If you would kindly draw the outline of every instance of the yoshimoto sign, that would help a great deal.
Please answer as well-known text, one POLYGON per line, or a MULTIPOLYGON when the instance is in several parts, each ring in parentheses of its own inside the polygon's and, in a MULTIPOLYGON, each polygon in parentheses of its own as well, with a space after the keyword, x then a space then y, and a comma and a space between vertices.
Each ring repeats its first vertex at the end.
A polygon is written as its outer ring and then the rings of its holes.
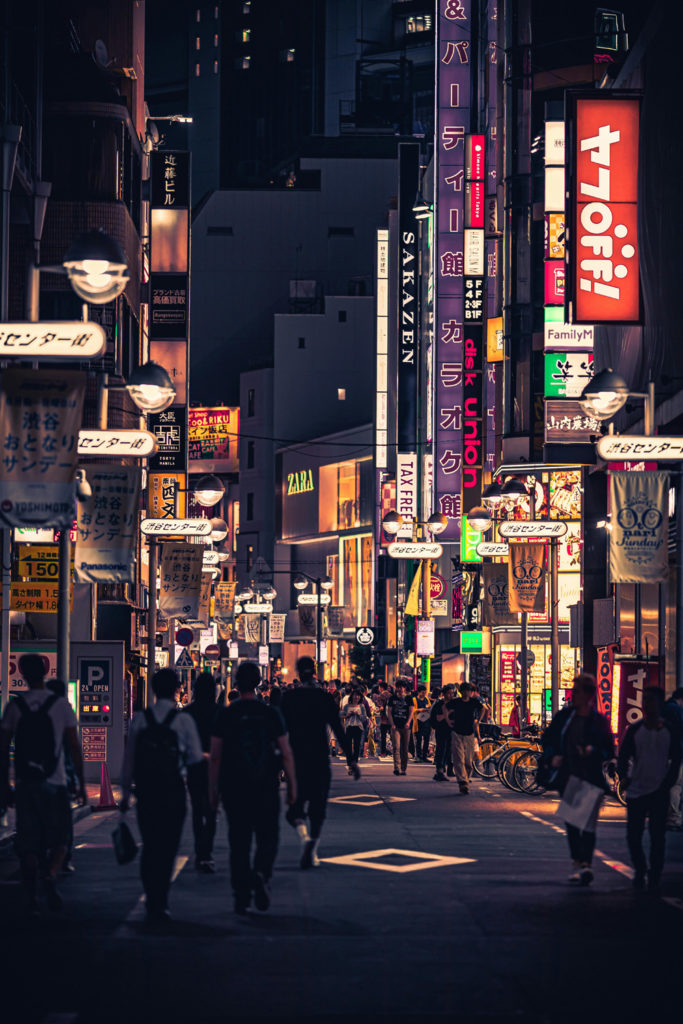
POLYGON ((573 160, 574 233, 570 246, 573 316, 567 318, 576 323, 605 323, 638 322, 640 317, 639 269, 637 223, 638 152, 640 100, 631 96, 617 95, 609 96, 579 96, 575 100, 575 136, 573 160))

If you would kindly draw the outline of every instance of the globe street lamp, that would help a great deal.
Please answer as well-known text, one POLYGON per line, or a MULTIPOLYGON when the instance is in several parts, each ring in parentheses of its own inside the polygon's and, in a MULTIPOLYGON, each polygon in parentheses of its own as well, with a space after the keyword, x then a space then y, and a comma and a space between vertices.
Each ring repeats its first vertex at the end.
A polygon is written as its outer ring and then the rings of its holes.
POLYGON ((95 229, 76 238, 65 255, 63 263, 73 289, 84 302, 103 305, 118 297, 124 290, 130 278, 126 258, 119 244, 101 229, 95 229))
POLYGON ((126 388, 131 398, 139 409, 144 413, 157 413, 163 411, 173 403, 176 393, 175 388, 166 370, 160 365, 151 361, 135 368, 129 376, 126 388))
MULTIPOLYGON (((316 604, 316 664, 319 670, 322 665, 321 658, 322 628, 322 592, 332 590, 334 583, 330 576, 314 577, 302 571, 294 576, 292 583, 294 587, 299 591, 304 591, 307 587, 309 582, 316 586, 317 599, 316 604)), ((324 668, 320 673, 324 679, 324 668)))
POLYGON ((194 486, 193 494, 198 503, 205 507, 211 507, 217 504, 225 494, 225 487, 219 478, 213 474, 209 474, 201 477, 194 486))
POLYGON ((220 518, 213 518, 210 520, 211 526, 211 531, 210 538, 213 543, 217 543, 223 540, 227 536, 228 530, 228 526, 224 520, 220 518))

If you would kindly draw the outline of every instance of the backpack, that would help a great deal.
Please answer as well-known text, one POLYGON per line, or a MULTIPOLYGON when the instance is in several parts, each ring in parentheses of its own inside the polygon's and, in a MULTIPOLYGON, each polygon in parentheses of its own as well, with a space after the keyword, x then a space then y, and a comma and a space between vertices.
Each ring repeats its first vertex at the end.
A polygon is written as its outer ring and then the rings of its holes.
POLYGON ((23 782, 43 782, 55 771, 59 758, 59 751, 55 752, 55 735, 52 721, 49 715, 49 710, 59 698, 53 694, 36 709, 32 710, 22 695, 15 700, 21 713, 15 736, 15 769, 16 777, 23 782))
POLYGON ((133 775, 137 789, 162 794, 182 786, 182 777, 180 773, 180 753, 177 733, 170 726, 177 712, 174 707, 161 722, 157 722, 151 709, 147 708, 143 711, 148 726, 137 735, 135 747, 133 775))
POLYGON ((238 717, 232 749, 233 754, 231 771, 236 772, 234 781, 248 785, 263 785, 277 778, 280 765, 280 760, 275 752, 273 742, 269 737, 266 716, 254 713, 250 707, 248 713, 245 707, 238 717))
POLYGON ((439 726, 445 724, 442 722, 437 720, 437 716, 441 711, 443 704, 443 700, 439 698, 431 707, 429 719, 430 728, 436 730, 439 726))

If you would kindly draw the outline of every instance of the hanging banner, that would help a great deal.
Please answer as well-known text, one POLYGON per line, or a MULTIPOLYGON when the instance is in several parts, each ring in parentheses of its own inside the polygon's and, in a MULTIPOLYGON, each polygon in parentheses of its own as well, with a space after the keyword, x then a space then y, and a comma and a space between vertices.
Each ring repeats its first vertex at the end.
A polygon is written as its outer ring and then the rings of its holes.
POLYGON ((269 643, 284 643, 285 637, 285 633, 286 613, 274 613, 270 615, 269 643))
POLYGON ((518 621, 517 614, 510 611, 509 602, 509 591, 508 568, 507 563, 487 563, 482 566, 483 580, 483 626, 496 626, 517 625, 518 621))
POLYGON ((77 465, 78 436, 82 418, 85 375, 71 371, 57 371, 4 369, 0 386, 0 435, 2 439, 2 456, 0 460, 0 515, 7 524, 17 527, 37 525, 54 527, 71 526, 75 513, 75 493, 74 482, 77 465))
POLYGON ((196 620, 198 615, 201 590, 203 549, 202 545, 183 542, 175 542, 162 544, 160 580, 159 613, 165 617, 196 620))
POLYGON ((615 583, 639 583, 662 582, 668 578, 668 502, 669 474, 664 472, 645 472, 619 471, 610 473, 610 500, 611 516, 610 547, 610 580, 615 583))
POLYGON ((199 603, 199 607, 197 615, 197 621, 204 627, 208 627, 210 622, 211 594, 211 588, 213 580, 211 574, 204 572, 201 579, 201 585, 199 603))
POLYGON ((88 583, 107 582, 134 582, 140 471, 138 467, 125 467, 109 464, 87 464, 87 479, 93 493, 87 500, 78 502, 77 513, 78 526, 74 567, 76 581, 88 583))
POLYGON ((237 583, 235 582, 221 582, 216 584, 215 589, 215 615, 217 620, 223 620, 230 619, 234 613, 234 601, 237 583))
POLYGON ((610 644, 603 647, 597 648, 597 685, 598 711, 611 722, 613 693, 614 654, 618 645, 610 644))
POLYGON ((261 615, 247 614, 241 617, 244 621, 244 638, 247 643, 259 643, 261 638, 261 615))
POLYGON ((301 636, 315 637, 316 633, 316 610, 314 607, 305 605, 298 605, 299 625, 299 632, 301 636))
POLYGON ((545 613, 545 553, 546 547, 544 543, 526 542, 524 543, 510 543, 508 567, 509 609, 514 612, 524 612, 545 613))
POLYGON ((416 616, 420 614, 420 586, 422 575, 422 562, 419 562, 409 590, 408 597, 405 605, 404 614, 409 615, 416 616))

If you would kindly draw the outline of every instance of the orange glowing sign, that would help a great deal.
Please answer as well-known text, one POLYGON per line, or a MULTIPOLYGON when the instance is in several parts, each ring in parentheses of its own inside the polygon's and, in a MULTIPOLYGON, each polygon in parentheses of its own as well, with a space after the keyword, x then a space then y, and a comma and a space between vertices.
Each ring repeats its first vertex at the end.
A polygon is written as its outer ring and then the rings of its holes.
POLYGON ((621 96, 576 98, 574 157, 574 236, 571 242, 573 322, 596 324, 639 322, 640 304, 637 217, 638 154, 640 102, 637 98, 621 96))

